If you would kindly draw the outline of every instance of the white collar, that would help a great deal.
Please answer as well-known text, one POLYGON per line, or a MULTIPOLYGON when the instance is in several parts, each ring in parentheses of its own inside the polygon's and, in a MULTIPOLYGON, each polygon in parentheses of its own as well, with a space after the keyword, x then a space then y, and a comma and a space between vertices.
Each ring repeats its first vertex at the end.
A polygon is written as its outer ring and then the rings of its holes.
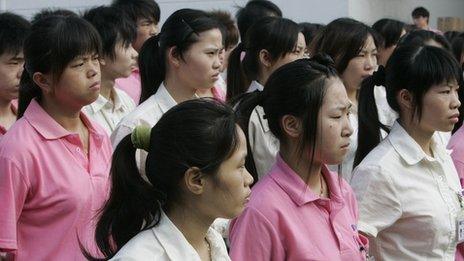
MULTIPOLYGON (((152 228, 153 233, 165 250, 168 257, 172 260, 190 260, 201 261, 199 255, 186 239, 182 233, 172 222, 162 210, 159 224, 152 228)), ((214 229, 210 228, 209 229, 206 236, 206 239, 210 245, 211 251, 212 260, 230 260, 222 238, 214 229)))
POLYGON ((437 159, 443 160, 448 154, 449 157, 449 151, 445 148, 441 142, 437 142, 438 136, 437 138, 438 133, 436 131, 432 137, 431 146, 431 150, 433 151, 435 158, 428 156, 417 143, 396 120, 387 138, 397 153, 410 165, 414 165, 424 159, 428 161, 433 161, 437 159))
POLYGON ((259 91, 263 91, 264 87, 263 85, 262 85, 258 82, 254 80, 255 81, 252 81, 247 91, 249 93, 253 92, 257 90, 259 91))

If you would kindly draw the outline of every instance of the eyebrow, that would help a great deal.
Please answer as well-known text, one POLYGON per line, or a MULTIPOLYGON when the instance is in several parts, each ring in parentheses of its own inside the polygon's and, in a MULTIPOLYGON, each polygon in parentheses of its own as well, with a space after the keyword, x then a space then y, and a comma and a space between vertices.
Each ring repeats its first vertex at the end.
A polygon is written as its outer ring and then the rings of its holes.
POLYGON ((334 109, 339 110, 348 110, 352 108, 353 104, 350 102, 348 103, 344 106, 338 106, 334 109))

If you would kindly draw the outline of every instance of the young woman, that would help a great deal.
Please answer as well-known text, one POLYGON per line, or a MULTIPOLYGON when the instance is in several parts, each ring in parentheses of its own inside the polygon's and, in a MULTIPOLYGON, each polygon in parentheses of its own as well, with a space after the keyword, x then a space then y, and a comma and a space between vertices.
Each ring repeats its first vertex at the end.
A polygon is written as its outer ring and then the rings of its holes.
POLYGON ((283 66, 270 76, 262 93, 254 93, 255 103, 261 103, 268 120, 270 129, 280 142, 280 150, 272 170, 253 187, 250 201, 243 213, 231 223, 230 235, 232 260, 365 260, 364 246, 366 242, 361 239, 356 228, 357 220, 357 206, 354 194, 348 184, 336 174, 329 171, 326 164, 337 164, 341 162, 348 151, 349 137, 352 133, 349 118, 349 112, 351 105, 342 82, 331 63, 331 59, 317 55, 312 60, 302 59, 283 66))
MULTIPOLYGON (((142 89, 141 104, 123 119, 116 128, 111 137, 114 147, 138 125, 153 126, 165 112, 176 104, 196 97, 196 89, 211 89, 218 78, 220 71, 220 52, 222 48, 222 37, 219 23, 202 11, 189 9, 182 9, 173 13, 164 23, 159 35, 153 37, 146 41, 139 55, 139 62, 142 84, 142 89)), ((138 163, 143 172, 146 153, 139 150, 138 163)))
POLYGON ((111 145, 105 130, 92 122, 81 111, 82 107, 96 101, 100 90, 100 71, 99 56, 101 48, 100 37, 94 28, 86 21, 78 17, 50 16, 34 23, 24 46, 25 69, 22 75, 18 111, 19 119, 6 134, 0 142, 0 198, 2 198, 2 209, 0 213, 0 249, 8 252, 14 260, 84 260, 79 245, 79 241, 91 251, 96 250, 93 238, 94 223, 92 219, 105 201, 108 190, 108 177, 111 153, 111 145))
MULTIPOLYGON (((365 24, 349 18, 341 18, 335 20, 328 24, 316 38, 313 43, 313 45, 310 49, 312 54, 325 53, 329 55, 334 59, 336 68, 346 88, 348 96, 353 106, 350 118, 352 127, 354 128, 354 132, 350 139, 350 147, 347 156, 341 165, 337 166, 341 171, 342 176, 349 182, 352 175, 353 163, 358 141, 358 92, 361 86, 362 81, 373 73, 377 68, 377 45, 373 30, 365 24)), ((333 170, 338 168, 335 166, 331 166, 333 170)))
POLYGON ((16 120, 17 107, 14 100, 18 98, 19 85, 24 63, 23 46, 25 40, 30 30, 30 25, 28 21, 17 15, 10 13, 1 13, 0 16, 0 96, 0 139, 13 124, 16 120))
POLYGON ((389 58, 396 47, 401 37, 406 34, 405 25, 404 23, 396 20, 384 18, 379 20, 372 25, 372 28, 377 32, 379 40, 378 53, 378 57, 377 55, 379 65, 385 66, 389 58))
MULTIPOLYGON (((376 81, 386 87, 388 103, 399 115, 388 136, 363 159, 354 172, 351 184, 356 193, 359 204, 360 218, 358 229, 370 238, 370 253, 378 260, 453 260, 458 242, 462 242, 464 238, 459 232, 463 228, 457 227, 463 220, 463 200, 458 176, 450 156, 436 133, 438 131, 446 132, 451 131, 458 120, 460 104, 457 91, 462 80, 462 73, 457 62, 448 51, 432 46, 409 45, 398 47, 389 59, 384 74, 375 74, 376 81)), ((372 119, 371 126, 379 126, 379 119, 372 119)))
MULTIPOLYGON (((363 159, 388 133, 399 116, 397 112, 391 108, 387 99, 386 88, 382 85, 383 81, 378 82, 378 79, 382 79, 386 69, 381 65, 376 73, 381 77, 370 77, 363 82, 359 94, 359 117, 358 134, 359 140, 354 162, 355 168, 363 159), (372 124, 379 119, 380 125, 372 124)), ((449 51, 449 45, 444 37, 430 31, 417 30, 407 33, 404 37, 400 39, 398 46, 417 45, 423 46, 427 45, 432 46, 436 46, 445 50, 449 51)), ((440 141, 446 146, 451 136, 451 132, 442 132, 438 131, 437 133, 440 141)), ((459 120, 455 125, 454 131, 462 125, 463 115, 459 115, 459 120)), ((458 92, 462 93, 462 89, 458 92)))
POLYGON ((249 197, 252 178, 244 166, 247 152, 245 136, 236 123, 236 117, 230 107, 214 100, 197 99, 184 102, 174 107, 164 114, 153 128, 139 126, 122 140, 114 152, 111 176, 113 184, 109 198, 100 216, 96 230, 96 241, 102 253, 113 260, 203 260, 230 260, 222 237, 209 226, 217 217, 232 218, 242 212, 249 197), (136 166, 135 155, 135 148, 143 149, 148 151, 146 174, 149 182, 141 178, 136 166))
POLYGON ((237 110, 242 116, 241 127, 245 130, 249 144, 250 155, 247 159, 247 167, 252 175, 257 180, 268 172, 275 160, 275 156, 278 150, 278 141, 270 132, 263 112, 260 106, 243 109, 241 103, 247 99, 243 94, 258 91, 262 91, 265 84, 270 75, 278 68, 283 65, 303 57, 305 48, 305 42, 304 37, 296 23, 288 19, 272 17, 262 18, 259 23, 255 23, 249 30, 245 41, 239 44, 230 55, 228 71, 228 82, 227 97, 232 104, 239 104, 237 110))
POLYGON ((128 77, 137 66, 137 58, 138 54, 134 49, 131 44, 136 35, 136 29, 122 11, 113 7, 100 6, 86 11, 83 17, 95 27, 101 36, 102 42, 102 57, 100 57, 101 67, 101 90, 98 99, 93 103, 84 107, 83 111, 90 117, 100 124, 106 130, 109 136, 113 132, 116 126, 123 117, 135 109, 135 104, 129 95, 125 92, 116 87, 115 80, 121 77, 128 77))

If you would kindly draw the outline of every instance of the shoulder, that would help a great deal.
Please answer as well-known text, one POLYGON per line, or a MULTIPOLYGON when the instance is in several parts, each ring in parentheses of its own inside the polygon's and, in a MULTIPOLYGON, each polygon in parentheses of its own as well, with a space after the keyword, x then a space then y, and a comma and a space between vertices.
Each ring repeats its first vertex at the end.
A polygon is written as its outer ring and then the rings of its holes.
POLYGON ((167 256, 165 251, 161 244, 157 240, 152 230, 146 230, 139 233, 122 247, 117 253, 111 260, 166 260, 167 256))

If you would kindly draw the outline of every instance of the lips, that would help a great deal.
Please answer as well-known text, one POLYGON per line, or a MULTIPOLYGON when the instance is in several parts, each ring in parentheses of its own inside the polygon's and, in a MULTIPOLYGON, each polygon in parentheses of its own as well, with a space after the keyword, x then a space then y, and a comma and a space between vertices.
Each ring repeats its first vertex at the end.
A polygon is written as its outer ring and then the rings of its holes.
POLYGON ((89 88, 90 89, 100 89, 100 82, 96 82, 92 84, 89 88))
POLYGON ((453 122, 456 123, 459 121, 459 115, 461 114, 457 113, 454 113, 453 115, 448 118, 453 122))
POLYGON ((351 143, 348 143, 341 146, 342 149, 346 149, 349 148, 350 144, 351 143))

